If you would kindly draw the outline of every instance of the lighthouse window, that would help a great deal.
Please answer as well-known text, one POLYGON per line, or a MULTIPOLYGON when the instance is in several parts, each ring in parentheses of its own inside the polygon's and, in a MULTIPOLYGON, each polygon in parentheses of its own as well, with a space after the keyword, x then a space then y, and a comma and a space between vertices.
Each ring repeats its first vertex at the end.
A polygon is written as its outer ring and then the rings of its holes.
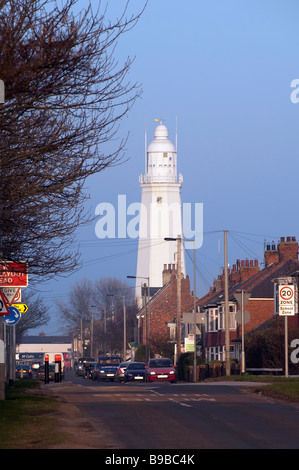
POLYGON ((157 197, 157 201, 158 203, 162 203, 162 197, 157 197))
POLYGON ((168 157, 168 153, 166 152, 164 152, 163 155, 164 158, 167 158, 168 157))

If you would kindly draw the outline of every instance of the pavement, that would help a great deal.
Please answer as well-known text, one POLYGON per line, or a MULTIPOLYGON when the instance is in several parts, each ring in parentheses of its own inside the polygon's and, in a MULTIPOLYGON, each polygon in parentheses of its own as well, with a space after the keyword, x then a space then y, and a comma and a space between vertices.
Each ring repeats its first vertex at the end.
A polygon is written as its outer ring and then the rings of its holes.
POLYGON ((58 427, 57 431, 64 433, 66 437, 63 441, 46 448, 51 449, 117 449, 117 445, 113 440, 112 436, 106 431, 104 425, 100 430, 94 426, 90 418, 85 417, 79 408, 65 399, 65 395, 69 392, 77 389, 82 391, 82 386, 66 381, 57 383, 53 382, 46 384, 42 383, 40 391, 44 395, 58 399, 60 403, 59 409, 54 416, 58 421, 58 427))

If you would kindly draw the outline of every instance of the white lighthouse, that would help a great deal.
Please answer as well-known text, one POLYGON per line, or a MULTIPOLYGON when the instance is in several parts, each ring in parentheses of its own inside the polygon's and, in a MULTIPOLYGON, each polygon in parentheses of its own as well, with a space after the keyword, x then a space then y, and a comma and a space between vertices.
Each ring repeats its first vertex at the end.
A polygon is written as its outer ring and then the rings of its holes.
MULTIPOLYGON (((163 287, 163 278, 162 273, 165 265, 172 265, 177 263, 177 243, 173 241, 164 241, 166 237, 176 238, 183 237, 182 228, 181 188, 183 179, 181 174, 177 176, 177 149, 168 138, 168 128, 160 121, 154 132, 154 139, 147 148, 145 159, 145 174, 140 176, 140 185, 142 189, 139 230, 139 240, 136 279, 136 297, 140 305, 142 296, 141 285, 144 283, 148 284, 148 278, 150 289, 163 287)), ((185 257, 182 243, 181 256, 181 272, 185 277, 185 257)))

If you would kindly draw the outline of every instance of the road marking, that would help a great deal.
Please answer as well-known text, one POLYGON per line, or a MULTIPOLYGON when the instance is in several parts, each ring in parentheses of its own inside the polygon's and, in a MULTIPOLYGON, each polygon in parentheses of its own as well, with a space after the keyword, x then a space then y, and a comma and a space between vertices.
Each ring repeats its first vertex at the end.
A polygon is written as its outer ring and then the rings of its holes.
POLYGON ((102 399, 102 401, 109 401, 118 400, 124 402, 133 401, 140 402, 145 401, 149 402, 165 400, 171 401, 175 403, 181 404, 183 406, 191 407, 191 405, 187 405, 186 401, 194 403, 203 401, 210 402, 214 402, 217 400, 211 397, 206 394, 174 394, 172 395, 160 393, 154 390, 150 390, 150 397, 148 397, 148 394, 132 393, 125 395, 121 393, 115 393, 111 394, 105 393, 93 393, 93 397, 102 399))

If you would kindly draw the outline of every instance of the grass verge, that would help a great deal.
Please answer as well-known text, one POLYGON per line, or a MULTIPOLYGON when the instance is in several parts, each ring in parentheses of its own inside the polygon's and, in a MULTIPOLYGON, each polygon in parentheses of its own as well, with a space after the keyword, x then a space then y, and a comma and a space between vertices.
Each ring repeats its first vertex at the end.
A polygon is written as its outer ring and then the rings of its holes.
POLYGON ((251 389, 251 391, 265 395, 273 398, 286 400, 295 402, 299 402, 299 378, 287 378, 283 376, 265 375, 265 376, 245 374, 243 375, 235 375, 226 377, 226 376, 208 379, 205 380, 205 382, 210 381, 226 381, 245 382, 270 383, 266 385, 259 386, 258 384, 256 388, 251 389))
POLYGON ((64 437, 64 434, 58 431, 58 419, 55 414, 59 413, 59 402, 55 399, 43 396, 30 391, 30 389, 36 389, 40 387, 39 381, 35 380, 22 380, 15 381, 13 387, 6 387, 6 399, 0 402, 0 449, 45 449, 54 444, 61 441, 64 437))

